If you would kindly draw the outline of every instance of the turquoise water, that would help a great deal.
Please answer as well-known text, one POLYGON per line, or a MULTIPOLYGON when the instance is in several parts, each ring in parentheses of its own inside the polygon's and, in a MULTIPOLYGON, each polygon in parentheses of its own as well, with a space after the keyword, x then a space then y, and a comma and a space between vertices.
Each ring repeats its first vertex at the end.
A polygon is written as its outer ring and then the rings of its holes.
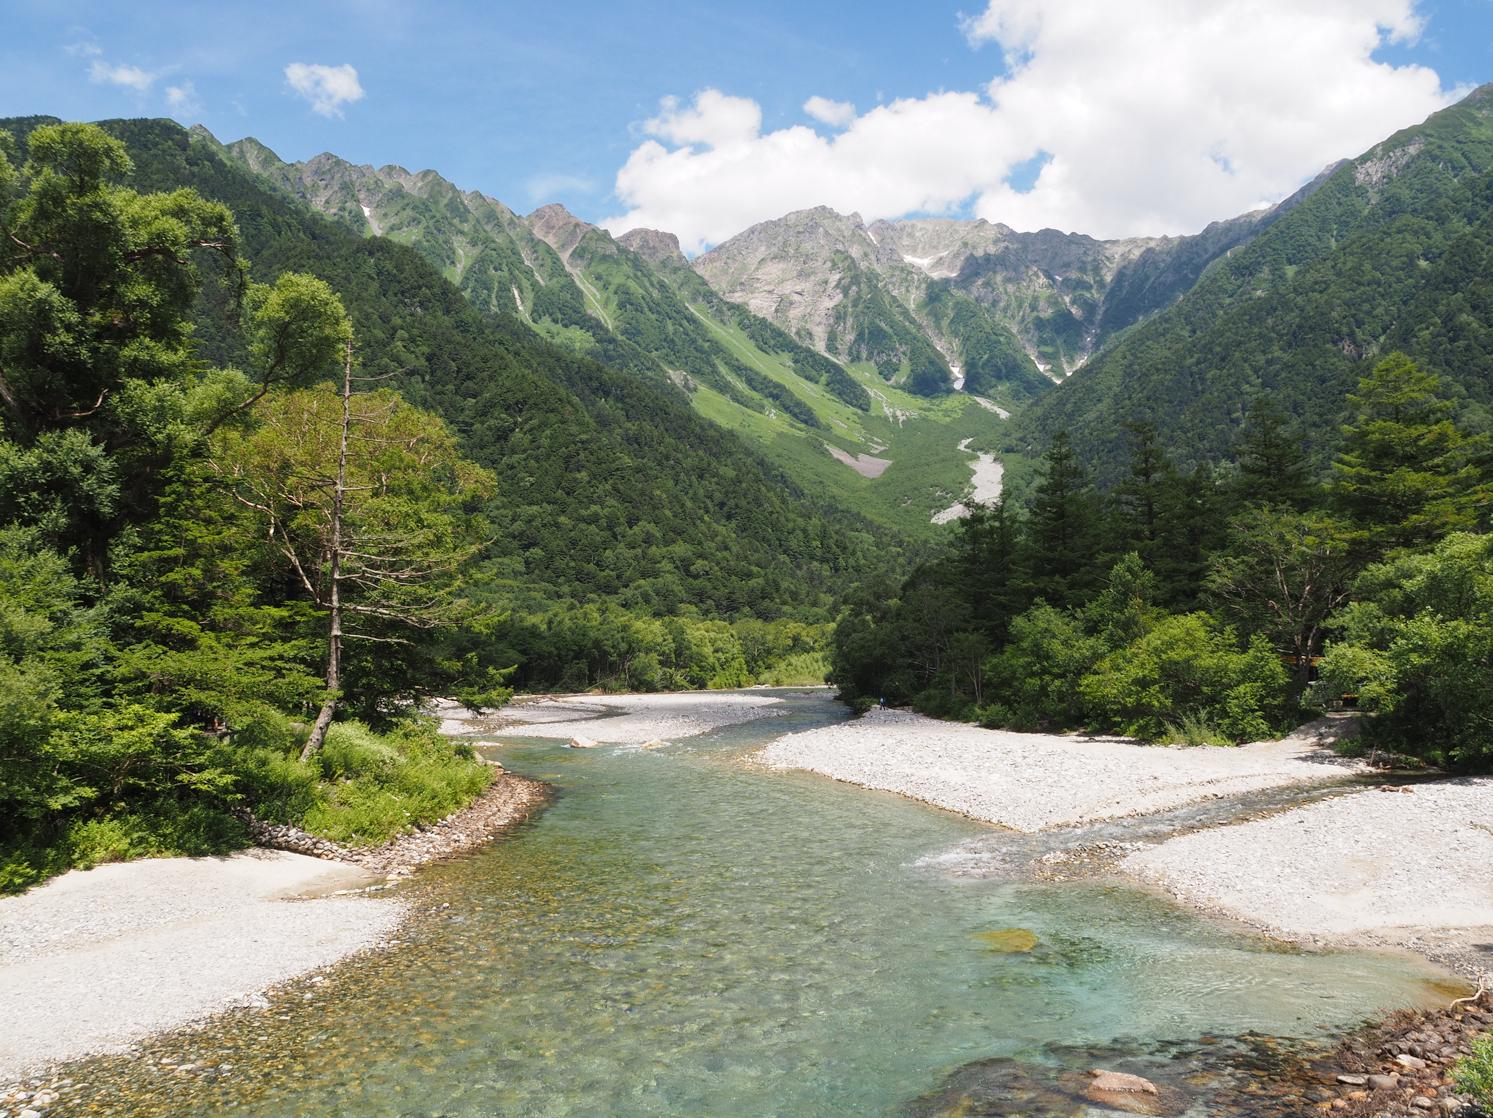
POLYGON ((755 771, 740 756, 776 734, 843 719, 844 709, 818 694, 791 696, 788 713, 653 751, 615 748, 581 751, 533 741, 500 751, 508 767, 555 783, 559 794, 543 814, 481 855, 426 872, 407 890, 429 914, 409 926, 403 947, 342 965, 327 985, 289 996, 266 1014, 237 1014, 202 1036, 175 1041, 181 1058, 233 1066, 217 1078, 156 1081, 135 1071, 132 1088, 114 1097, 121 1113, 233 1113, 257 1115, 897 1115, 965 1063, 1009 1056, 1041 1063, 1055 1045, 1146 1044, 1251 1031, 1298 1036, 1351 1023, 1378 1008, 1423 1001, 1435 974, 1403 959, 1354 954, 1294 955, 1205 922, 1143 892, 1100 883, 1064 884, 952 876, 927 857, 992 831, 906 800, 803 775, 755 771), (1031 952, 999 954, 979 934, 1007 928, 1029 929, 1038 939, 1031 952))

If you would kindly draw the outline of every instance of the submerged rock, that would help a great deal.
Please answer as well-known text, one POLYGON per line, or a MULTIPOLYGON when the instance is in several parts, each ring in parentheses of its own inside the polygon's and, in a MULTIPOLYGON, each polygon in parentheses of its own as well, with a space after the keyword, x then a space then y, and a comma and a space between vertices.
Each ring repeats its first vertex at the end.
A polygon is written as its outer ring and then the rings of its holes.
POLYGON ((1007 928, 977 933, 975 938, 986 944, 991 951, 1005 954, 1032 952, 1039 942, 1039 937, 1031 930, 1020 928, 1007 928))

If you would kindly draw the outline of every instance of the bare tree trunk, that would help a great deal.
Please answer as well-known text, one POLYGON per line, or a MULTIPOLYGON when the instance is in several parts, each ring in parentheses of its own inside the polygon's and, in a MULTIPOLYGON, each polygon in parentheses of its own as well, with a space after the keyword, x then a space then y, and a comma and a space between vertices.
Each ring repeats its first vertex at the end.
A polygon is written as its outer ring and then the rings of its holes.
POLYGON ((329 614, 328 654, 325 679, 326 697, 301 754, 301 762, 309 761, 321 750, 341 696, 341 663, 342 611, 340 594, 343 502, 346 488, 346 476, 350 423, 351 374, 351 345, 349 341, 345 353, 339 455, 331 509, 328 606, 329 614))

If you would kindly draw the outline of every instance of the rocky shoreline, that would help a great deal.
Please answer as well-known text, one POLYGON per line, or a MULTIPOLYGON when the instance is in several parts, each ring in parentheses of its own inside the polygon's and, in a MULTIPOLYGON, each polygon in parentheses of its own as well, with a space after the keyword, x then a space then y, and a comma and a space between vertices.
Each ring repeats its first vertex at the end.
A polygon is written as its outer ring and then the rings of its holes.
POLYGON ((455 857, 481 847, 497 835, 529 819, 549 798, 551 790, 547 784, 509 772, 495 762, 489 762, 497 770, 489 787, 467 807, 430 825, 420 826, 377 847, 349 848, 290 825, 266 823, 246 814, 242 816, 256 845, 359 866, 369 872, 393 878, 406 876, 422 866, 455 857))

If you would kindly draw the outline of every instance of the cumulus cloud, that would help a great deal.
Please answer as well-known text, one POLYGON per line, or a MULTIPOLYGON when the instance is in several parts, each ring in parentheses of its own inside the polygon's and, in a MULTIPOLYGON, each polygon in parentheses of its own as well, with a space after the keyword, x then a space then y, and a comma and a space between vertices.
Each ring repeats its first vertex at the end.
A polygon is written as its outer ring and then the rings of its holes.
POLYGON ((816 95, 809 98, 803 105, 803 111, 812 118, 832 127, 844 127, 857 117, 854 105, 849 102, 836 101, 816 95))
POLYGON ((90 68, 90 77, 93 82, 101 84, 112 84, 142 94, 148 91, 155 81, 156 75, 133 65, 123 64, 116 65, 95 59, 90 68))
POLYGON ((690 251, 718 242, 756 222, 819 203, 873 218, 965 210, 1024 230, 1052 226, 1105 237, 1186 232, 1284 196, 1334 159, 1356 154, 1400 127, 1419 121, 1455 97, 1428 67, 1384 64, 1373 56, 1385 44, 1413 39, 1422 24, 1413 0, 1222 0, 1204 5, 1178 0, 991 0, 962 26, 973 48, 998 48, 1006 71, 980 90, 940 92, 881 105, 858 115, 820 97, 804 104, 809 117, 842 129, 830 137, 798 124, 762 132, 762 111, 754 101, 709 88, 687 103, 668 97, 617 175, 615 188, 627 211, 605 223, 616 232, 641 225, 674 231, 690 251), (1022 171, 1043 157, 1034 182, 1022 171))
POLYGON ((317 114, 329 117, 342 117, 343 106, 362 99, 365 94, 356 69, 350 64, 334 66, 293 62, 285 67, 284 74, 292 90, 308 102, 317 114))

